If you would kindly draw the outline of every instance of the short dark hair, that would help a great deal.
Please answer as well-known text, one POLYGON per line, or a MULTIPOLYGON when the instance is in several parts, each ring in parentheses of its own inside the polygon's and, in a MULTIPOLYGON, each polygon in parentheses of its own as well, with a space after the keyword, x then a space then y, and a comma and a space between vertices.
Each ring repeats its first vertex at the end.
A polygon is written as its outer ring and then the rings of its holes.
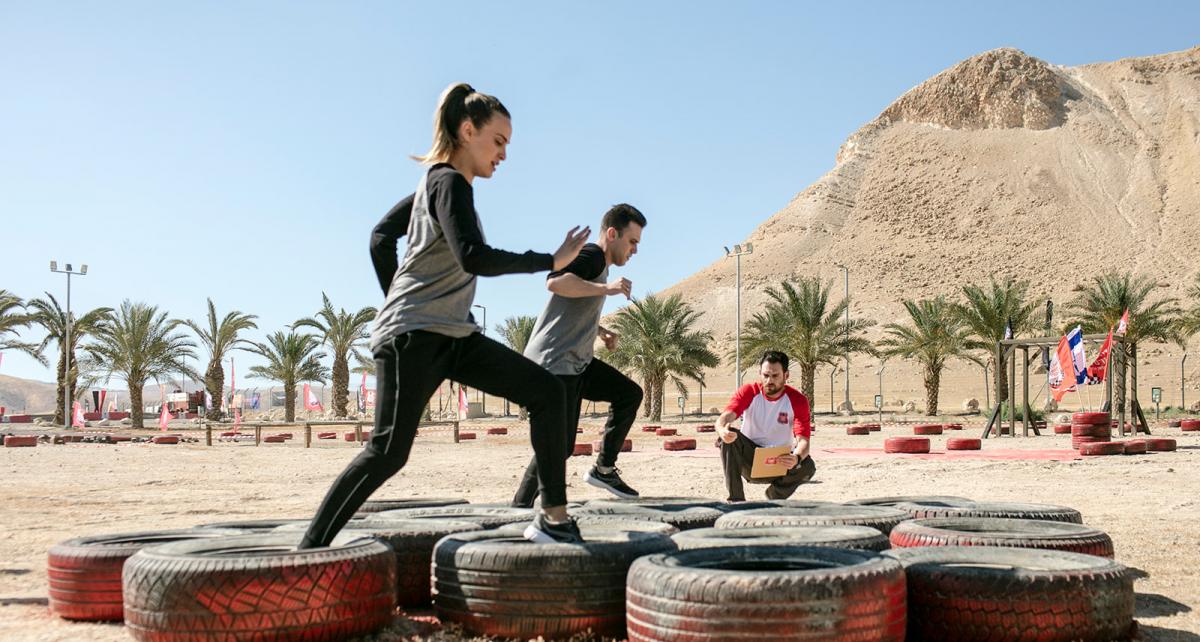
POLYGON ((644 228, 647 223, 645 216, 637 209, 630 204, 621 203, 611 207, 603 216, 601 227, 601 233, 609 228, 615 228, 619 235, 631 223, 635 223, 644 228))
POLYGON ((771 350, 764 353, 760 361, 760 366, 764 363, 776 363, 781 365, 784 372, 788 371, 789 363, 789 358, 787 354, 781 351, 775 351, 771 350))

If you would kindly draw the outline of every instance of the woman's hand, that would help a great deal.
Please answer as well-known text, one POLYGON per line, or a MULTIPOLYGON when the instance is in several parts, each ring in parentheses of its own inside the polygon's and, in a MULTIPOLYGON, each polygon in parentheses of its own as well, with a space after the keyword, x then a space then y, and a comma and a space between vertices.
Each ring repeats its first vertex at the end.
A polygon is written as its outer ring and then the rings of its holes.
POLYGON ((580 250, 587 240, 590 235, 590 226, 580 230, 579 226, 575 226, 567 233, 566 238, 562 244, 553 255, 553 271, 560 271, 569 265, 577 256, 580 250))

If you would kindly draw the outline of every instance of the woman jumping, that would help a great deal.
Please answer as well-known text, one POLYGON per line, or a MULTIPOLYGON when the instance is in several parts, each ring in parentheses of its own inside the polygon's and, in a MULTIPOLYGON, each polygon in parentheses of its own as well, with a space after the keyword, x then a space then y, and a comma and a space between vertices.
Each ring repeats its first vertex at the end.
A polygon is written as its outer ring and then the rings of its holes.
POLYGON ((326 547, 369 496, 405 465, 425 404, 446 378, 529 408, 531 438, 538 469, 542 508, 524 534, 536 542, 582 542, 577 526, 566 512, 565 456, 565 399, 563 385, 550 372, 482 334, 471 314, 477 276, 561 270, 576 257, 591 231, 574 227, 554 255, 529 251, 519 255, 487 246, 473 202, 473 180, 490 177, 505 158, 512 131, 509 113, 499 100, 462 83, 449 86, 442 94, 434 116, 433 145, 428 153, 414 159, 431 166, 412 195, 395 206, 374 230, 370 252, 387 299, 376 317, 370 343, 376 363, 378 387, 375 425, 369 442, 334 482, 306 532, 299 548, 326 547), (407 233, 408 241, 403 260, 396 259, 396 240, 407 233))

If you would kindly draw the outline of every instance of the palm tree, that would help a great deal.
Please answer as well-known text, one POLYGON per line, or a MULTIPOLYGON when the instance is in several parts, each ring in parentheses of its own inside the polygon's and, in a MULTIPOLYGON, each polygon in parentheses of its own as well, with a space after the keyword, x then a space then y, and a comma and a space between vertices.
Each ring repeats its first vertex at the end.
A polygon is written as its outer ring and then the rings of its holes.
MULTIPOLYGON (((506 345, 516 352, 523 354, 532 335, 537 320, 536 316, 520 315, 506 318, 503 324, 494 327, 506 345)), ((518 419, 524 421, 527 417, 527 408, 519 406, 518 419)), ((509 409, 506 404, 506 415, 509 409)))
POLYGON ((281 382, 285 390, 285 421, 292 422, 295 418, 296 385, 303 382, 321 382, 328 376, 328 369, 319 361, 326 355, 319 351, 320 344, 315 336, 278 331, 267 337, 267 343, 254 343, 248 350, 267 359, 267 365, 257 365, 250 368, 249 372, 251 376, 281 382))
POLYGON ((1179 339, 1180 321, 1183 317, 1176 298, 1166 297, 1150 302, 1149 297, 1160 284, 1153 279, 1143 276, 1134 277, 1130 272, 1108 272, 1093 278, 1090 283, 1076 285, 1073 289, 1077 296, 1068 303, 1068 326, 1080 325, 1084 333, 1103 334, 1116 326, 1125 311, 1130 311, 1125 336, 1128 354, 1115 350, 1117 395, 1113 409, 1124 408, 1124 384, 1125 358, 1136 367, 1138 343, 1146 341, 1171 342, 1179 339))
POLYGON ((239 311, 231 311, 219 321, 211 297, 208 302, 207 328, 194 321, 188 320, 184 323, 194 331, 209 352, 210 358, 204 377, 206 389, 212 401, 212 405, 207 414, 207 419, 216 420, 220 417, 223 395, 223 360, 232 350, 239 349, 246 350, 252 343, 238 336, 242 332, 249 329, 257 329, 256 315, 245 314, 239 311))
POLYGON ((720 362, 718 356, 707 347, 712 340, 711 334, 691 329, 699 316, 677 293, 664 299, 651 295, 619 311, 615 316, 613 329, 621 336, 617 351, 610 353, 613 366, 639 376, 646 384, 646 403, 651 405, 650 420, 657 421, 661 420, 665 382, 669 379, 674 383, 680 394, 686 396, 685 378, 704 383, 703 369, 717 366, 720 362))
MULTIPOLYGON (((953 305, 953 313, 968 327, 972 337, 991 347, 1006 338, 1005 334, 1010 325, 1013 335, 1035 329, 1037 304, 1028 300, 1029 282, 1009 279, 1001 283, 992 278, 988 286, 969 285, 961 288, 966 302, 953 305)), ((1007 369, 1002 353, 993 373, 993 383, 998 391, 997 403, 1008 399, 1007 369)))
MULTIPOLYGON (((780 283, 779 289, 769 286, 764 290, 769 299, 764 310, 755 314, 747 323, 741 338, 744 348, 740 370, 755 366, 765 351, 774 350, 785 352, 801 374, 801 390, 813 406, 816 367, 820 364, 836 365, 836 360, 849 353, 876 354, 874 346, 864 335, 865 330, 875 324, 872 320, 851 319, 848 326, 844 316, 849 302, 845 298, 830 308, 831 284, 823 284, 816 278, 802 277, 780 283)), ((728 360, 735 360, 732 350, 728 360)))
POLYGON ((64 400, 75 401, 77 394, 80 365, 76 353, 84 339, 95 336, 111 323, 113 310, 107 307, 95 308, 78 317, 71 315, 69 346, 64 344, 68 322, 67 315, 53 295, 46 293, 46 297, 30 300, 27 305, 31 322, 40 326, 46 331, 46 335, 36 349, 40 356, 53 341, 57 343, 58 359, 56 369, 56 402, 54 423, 63 424, 66 419, 63 415, 64 400), (69 352, 70 358, 70 372, 65 372, 65 362, 69 352))
POLYGON ((156 306, 125 300, 108 323, 97 332, 95 340, 84 348, 94 364, 109 377, 117 375, 127 383, 132 410, 131 421, 133 428, 143 428, 143 388, 150 378, 164 378, 181 372, 196 379, 198 375, 185 361, 196 358, 193 348, 197 346, 182 332, 178 331, 184 324, 182 320, 169 319, 166 311, 160 312, 156 306))
POLYGON ((19 338, 19 328, 24 328, 34 323, 31 315, 26 312, 26 307, 21 298, 6 290, 0 289, 0 350, 14 350, 26 353, 45 365, 47 361, 37 348, 37 344, 21 341, 15 338, 4 338, 9 334, 19 338))
POLYGON ((959 358, 979 364, 979 359, 970 353, 987 345, 972 338, 972 331, 953 311, 953 306, 943 296, 935 298, 916 301, 905 300, 903 304, 910 315, 911 323, 907 325, 891 323, 883 327, 887 336, 879 342, 883 355, 916 360, 924 369, 923 376, 927 399, 926 414, 937 415, 941 373, 950 358, 959 358))
POLYGON ((349 375, 349 359, 352 354, 358 360, 363 358, 358 347, 369 338, 369 327, 376 314, 376 308, 368 306, 352 313, 342 309, 335 311, 327 295, 322 292, 323 306, 314 317, 303 318, 292 324, 292 328, 310 327, 318 331, 323 341, 332 352, 333 360, 332 376, 333 396, 332 405, 336 416, 347 417, 349 375))

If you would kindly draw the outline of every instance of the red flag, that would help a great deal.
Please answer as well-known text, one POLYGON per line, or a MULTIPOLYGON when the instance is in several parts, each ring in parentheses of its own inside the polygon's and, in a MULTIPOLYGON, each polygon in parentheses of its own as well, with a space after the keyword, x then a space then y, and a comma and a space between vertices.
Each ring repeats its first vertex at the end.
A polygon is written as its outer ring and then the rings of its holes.
POLYGON ((235 428, 241 425, 241 416, 240 409, 236 408, 235 407, 234 411, 234 426, 235 428))
POLYGON ((1068 392, 1076 390, 1073 361, 1070 347, 1067 336, 1063 336, 1058 345, 1057 349, 1052 358, 1048 378, 1050 391, 1056 402, 1060 402, 1063 396, 1068 392), (1071 368, 1069 377, 1066 373, 1067 368, 1071 368))
POLYGON ((84 414, 80 402, 76 401, 73 403, 72 418, 71 423, 72 427, 81 428, 85 427, 85 423, 84 414))
POLYGON ((108 413, 105 404, 107 389, 101 389, 99 393, 99 401, 97 410, 101 412, 102 419, 108 419, 108 413))
POLYGON ((322 411, 322 405, 320 400, 311 388, 310 384, 305 383, 303 391, 304 391, 305 406, 304 404, 305 410, 310 410, 322 411))
POLYGON ((1127 330, 1129 311, 1130 310, 1126 309, 1123 314, 1118 324, 1117 328, 1115 332, 1119 336, 1124 336, 1127 330))
POLYGON ((1113 338, 1113 332, 1111 329, 1102 345, 1096 358, 1087 369, 1087 385, 1103 383, 1105 380, 1108 362, 1111 350, 1113 338))
POLYGON ((159 421, 160 430, 165 431, 167 430, 170 417, 168 410, 167 404, 163 403, 161 406, 161 410, 160 414, 159 421))

